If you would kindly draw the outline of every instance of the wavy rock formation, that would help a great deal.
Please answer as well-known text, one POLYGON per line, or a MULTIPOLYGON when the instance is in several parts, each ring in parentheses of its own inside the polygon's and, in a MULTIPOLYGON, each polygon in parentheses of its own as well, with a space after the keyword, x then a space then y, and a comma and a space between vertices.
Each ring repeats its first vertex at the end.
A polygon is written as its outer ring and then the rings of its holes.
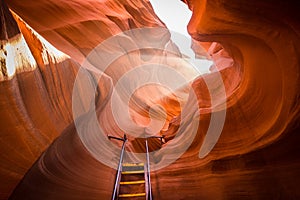
POLYGON ((55 46, 81 63, 87 54, 100 43, 109 37, 118 33, 134 28, 159 26, 163 26, 163 24, 155 14, 149 1, 128 1, 124 0, 102 1, 97 1, 93 0, 85 1, 78 0, 70 2, 63 2, 55 0, 47 1, 43 0, 37 2, 25 1, 21 2, 15 1, 8 2, 10 8, 17 12, 19 16, 29 24, 39 33, 55 46), (29 2, 30 7, 27 6, 29 2))
MULTIPOLYGON (((3 154, 3 179, 12 182, 8 186, 3 181, 3 193, 1 198, 5 199, 35 160, 62 131, 68 125, 72 126, 71 102, 73 86, 77 72, 79 66, 65 55, 53 47, 45 40, 34 31, 22 20, 16 15, 12 16, 3 1, 3 16, 4 35, 11 29, 16 29, 22 41, 20 47, 28 51, 19 53, 20 58, 16 62, 23 63, 20 65, 4 62, 3 69, 7 67, 14 67, 25 68, 29 65, 24 62, 29 55, 33 67, 29 70, 34 72, 31 76, 19 70, 15 74, 11 73, 5 80, 20 80, 24 76, 28 77, 26 80, 33 86, 26 86, 27 82, 22 84, 25 89, 30 88, 18 102, 27 101, 24 110, 32 110, 29 116, 20 114, 23 119, 33 121, 31 125, 33 129, 27 129, 26 134, 22 131, 8 130, 16 135, 20 134, 17 139, 23 138, 24 144, 31 153, 33 147, 38 149, 30 157, 26 153, 18 155, 18 152, 10 152, 10 150, 3 148, 3 152, 9 152, 8 158, 3 154), (9 168, 12 164, 12 162, 20 163, 24 170, 9 168), (18 156, 22 156, 28 159, 28 163, 24 163, 18 156), (6 171, 12 171, 18 174, 13 176, 10 172, 8 177, 6 171), (44 111, 41 106, 50 107, 44 111), (6 27, 10 21, 13 25, 6 27), (37 139, 46 140, 40 143, 37 139), (38 90, 31 88, 36 86, 38 90), (40 99, 39 96, 46 97, 40 99), (43 115, 37 111, 42 111, 43 115), (49 98, 51 101, 49 106, 49 98)), ((108 133, 112 132, 116 134, 120 133, 120 131, 114 122, 111 111, 108 106, 105 106, 110 96, 111 80, 117 80, 122 74, 131 69, 133 65, 141 64, 142 60, 148 60, 154 57, 145 50, 142 56, 138 54, 140 61, 128 61, 125 54, 117 63, 124 63, 119 72, 108 69, 105 71, 111 78, 104 75, 99 82, 99 86, 95 81, 92 74, 82 71, 88 76, 78 86, 79 105, 82 113, 88 111, 90 106, 93 102, 86 100, 88 93, 86 88, 91 87, 98 86, 98 92, 96 105, 99 113, 103 116, 98 119, 104 123, 108 133)), ((140 125, 144 119, 149 123, 148 114, 149 106, 148 104, 160 102, 166 105, 169 101, 173 101, 171 96, 162 100, 157 98, 164 95, 167 91, 150 86, 150 88, 143 89, 136 91, 135 99, 131 100, 131 104, 141 106, 142 109, 136 109, 134 105, 131 112, 135 121, 140 125), (153 100, 155 102, 144 96, 150 91, 157 94, 153 100), (148 101, 145 103, 140 100, 140 98, 148 101), (137 112, 141 114, 133 114, 137 112)), ((172 48, 175 54, 180 54, 175 46, 169 41, 170 35, 167 30, 163 29, 156 32, 149 32, 154 35, 152 42, 146 40, 144 45, 151 43, 155 40, 158 55, 166 48, 171 52, 172 48)), ((47 174, 50 169, 48 165, 42 164, 43 155, 36 164, 43 175, 50 178, 47 174)), ((96 193, 99 196, 107 195, 111 192, 106 187, 113 187, 111 177, 107 185, 101 179, 99 180, 106 189, 96 193)), ((9 147, 13 144, 18 144, 22 149, 22 144, 14 139, 3 140, 9 147)), ((170 117, 179 113, 178 109, 171 108, 174 103, 169 105, 170 117)), ((103 173, 107 173, 107 168, 99 163, 100 177, 104 177, 103 173)), ((9 127, 17 127, 17 123, 11 119, 6 119, 3 124, 10 122, 9 127)), ((159 56, 157 62, 170 62, 178 66, 173 59, 165 60, 159 56)), ((156 26, 162 26, 162 24, 157 18, 153 18, 150 22, 157 20, 156 26)), ((11 43, 10 38, 6 37, 3 42, 11 43)), ((128 19, 126 22, 130 25, 135 20, 128 19)), ((72 138, 78 141, 78 136, 73 133, 72 138)), ((69 192, 61 192, 60 195, 67 193, 63 198, 67 198, 69 192)), ((121 47, 115 49, 111 49, 113 53, 117 52, 121 47)), ((185 73, 195 76, 191 70, 185 73)), ((65 144, 63 148, 74 145, 75 144, 65 144)), ((97 33, 98 29, 91 29, 91 32, 97 33)), ((16 100, 17 98, 8 99, 7 105, 12 100, 16 100)), ((36 198, 40 198, 41 193, 36 193, 36 198)), ((94 43, 89 50, 90 51, 98 43, 94 43)), ((104 35, 100 34, 97 36, 101 39, 104 35)), ((19 47, 13 47, 13 50, 17 51, 19 47)), ((22 194, 22 198, 30 198, 30 195, 26 197, 22 194)), ((125 4, 126 9, 133 10, 125 4)), ((149 4, 145 4, 145 8, 149 8, 149 4)), ((5 131, 0 135, 5 137, 5 131)), ((3 92, 8 91, 4 86, 3 92)), ((147 25, 147 20, 142 23, 147 25)), ((187 91, 182 92, 187 96, 187 91)), ((144 130, 144 126, 138 128, 144 130)), ((53 156, 49 159, 53 162, 53 156)), ((51 180, 41 181, 45 183, 51 180)), ((67 169, 73 167, 68 165, 67 169)), ((115 34, 120 30, 116 29, 115 34)), ((8 54, 12 59, 13 55, 8 54)), ((6 107, 11 111, 10 106, 6 107)), ((85 151, 82 145, 81 150, 85 151)), ((145 16, 149 13, 145 11, 145 16)), ((128 40, 124 40, 126 45, 128 40)), ((24 121, 24 125, 29 124, 24 121)), ((69 139, 67 142, 74 141, 69 139)), ((13 88, 14 91, 19 88, 13 88)), ((41 189, 42 193, 46 191, 41 189)), ((136 45, 133 40, 132 44, 136 45)), ((53 198, 50 194, 49 198, 53 198)), ((101 21, 103 16, 100 16, 101 21)), ((3 81, 2 85, 6 84, 3 81)), ((62 168, 57 169, 62 171, 62 168)), ((4 113, 3 116, 8 115, 4 113)), ((65 159, 65 156, 61 158, 65 159)))
POLYGON ((0 81, 1 93, 0 98, 1 106, 0 157, 1 162, 0 167, 1 180, 0 185, 0 199, 6 199, 15 187, 35 161, 42 153, 72 120, 71 107, 72 88, 73 84, 71 80, 75 78, 79 65, 73 61, 67 56, 53 47, 17 17, 18 25, 3 1, 1 1, 1 64, 0 81))
POLYGON ((193 48, 198 57, 210 57, 214 62, 211 73, 199 76, 185 64, 178 49, 170 40, 170 32, 161 28, 120 33, 132 28, 163 27, 163 23, 155 15, 148 1, 59 1, 55 0, 30 2, 8 1, 10 8, 55 46, 92 71, 79 70, 78 65, 53 47, 36 33, 17 16, 12 17, 4 2, 1 0, 1 92, 1 153, 0 173, 1 177, 1 199, 60 199, 111 199, 115 175, 114 168, 118 162, 119 148, 105 137, 107 133, 122 137, 125 128, 135 134, 129 136, 127 160, 144 159, 137 152, 144 152, 144 140, 135 138, 145 133, 166 135, 166 142, 160 150, 160 142, 154 139, 150 141, 152 171, 151 176, 154 199, 299 199, 300 195, 298 188, 300 177, 299 116, 299 69, 300 26, 296 3, 289 1, 258 1, 242 2, 238 0, 222 1, 213 0, 203 1, 185 0, 193 14, 187 29, 193 38, 193 48), (154 85, 147 86, 132 90, 139 81, 152 77, 172 81, 173 75, 155 72, 153 63, 171 66, 171 70, 185 75, 188 80, 170 91, 154 85), (122 82, 118 91, 118 83, 129 71, 134 73, 122 82), (76 120, 72 121, 72 93, 74 82, 73 104, 76 120), (125 115, 124 107, 129 109, 130 117, 125 115), (199 45, 203 45, 207 52, 200 51, 199 45), (118 57, 109 63, 110 55, 118 57), (77 71, 81 78, 78 84, 76 77, 77 71), (136 66, 146 66, 143 72, 136 66), (104 46, 94 49, 101 41, 104 46), (117 105, 119 109, 114 110, 110 105, 117 105), (148 45, 149 49, 139 49, 148 45))

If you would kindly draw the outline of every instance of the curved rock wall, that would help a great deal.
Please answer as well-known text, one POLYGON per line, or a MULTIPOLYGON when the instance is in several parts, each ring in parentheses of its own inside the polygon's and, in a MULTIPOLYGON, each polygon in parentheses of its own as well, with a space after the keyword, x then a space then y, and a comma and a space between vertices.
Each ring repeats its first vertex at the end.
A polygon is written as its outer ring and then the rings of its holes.
POLYGON ((64 52, 80 63, 82 63, 86 55, 101 42, 111 36, 129 29, 144 27, 165 26, 163 24, 154 13, 154 12, 149 1, 141 1, 137 0, 131 1, 124 0, 102 1, 89 0, 85 1, 78 0, 70 2, 66 1, 59 1, 55 0, 51 1, 46 1, 42 0, 37 2, 27 1, 17 2, 19 1, 9 1, 8 3, 11 9, 13 10, 23 19, 50 42, 64 52))
MULTIPOLYGON (((159 199, 185 198, 192 199, 298 199, 300 194, 297 189, 299 174, 299 149, 295 142, 299 140, 299 43, 299 16, 292 2, 284 1, 277 1, 273 3, 266 1, 253 1, 249 2, 231 1, 192 1, 187 1, 193 13, 188 29, 194 39, 204 42, 218 42, 219 46, 214 43, 210 46, 210 53, 215 62, 215 68, 219 68, 225 84, 227 96, 227 106, 226 119, 221 137, 213 150, 203 159, 198 159, 198 152, 201 146, 209 121, 209 116, 202 115, 201 121, 204 126, 198 130, 198 134, 189 150, 174 164, 156 173, 156 191, 159 199), (172 186, 173 193, 169 192, 168 186, 172 186), (228 60, 228 55, 233 58, 234 62, 228 60), (224 47, 227 53, 221 53, 224 47), (234 83, 236 87, 230 88, 234 83), (167 176, 173 177, 168 180, 167 176)), ((206 101, 208 94, 204 92, 205 86, 202 79, 198 79, 193 84, 199 95, 199 104, 200 110, 207 105, 206 101)))
MULTIPOLYGON (((182 143, 189 142, 194 122, 200 119, 200 125, 191 144, 181 157, 169 166, 151 172, 154 199, 298 199, 300 195, 298 188, 300 163, 299 138, 299 48, 300 44, 299 31, 299 16, 297 12, 297 5, 290 1, 256 1, 242 2, 238 0, 222 1, 215 0, 205 1, 185 0, 193 14, 188 29, 194 40, 194 50, 201 56, 204 52, 198 52, 196 46, 205 41, 207 52, 215 62, 211 69, 212 73, 197 78, 193 81, 188 100, 184 101, 185 106, 170 117, 168 129, 161 132, 166 135, 165 154, 159 152, 152 154, 160 159, 155 160, 156 165, 176 156, 176 150, 180 149, 182 143), (219 141, 209 153, 204 141, 213 115, 224 112, 226 102, 226 118, 219 141), (219 92, 220 82, 216 82, 219 72, 225 85, 226 99, 219 92), (211 82, 216 93, 210 94, 207 82, 211 82), (216 104, 211 103, 213 98, 217 98, 216 104), (192 97, 193 90, 197 98, 192 97), (208 154, 201 154, 202 150, 208 154)), ((151 9, 150 4, 138 1, 83 1, 61 2, 52 0, 51 4, 41 1, 33 3, 29 11, 24 2, 10 1, 9 6, 36 30, 56 46, 78 61, 83 63, 83 58, 100 42, 112 35, 134 27, 163 26, 151 9), (46 16, 45 20, 37 18, 42 12, 46 16)), ((29 171, 12 194, 10 199, 110 199, 114 180, 114 170, 96 161, 79 139, 74 126, 70 121, 66 120, 57 131, 55 137, 59 134, 66 124, 70 123, 63 133, 42 155, 29 171)), ((111 93, 108 92, 120 72, 107 70, 107 74, 113 79, 99 82, 100 96, 96 105, 97 117, 107 131, 114 130, 117 136, 122 133, 112 119, 112 111, 109 106, 111 93)), ((8 157, 20 162, 23 171, 19 170, 17 178, 5 178, 10 181, 14 180, 3 196, 5 198, 16 183, 40 153, 53 140, 49 139, 39 150, 26 166, 15 155, 8 157)), ((80 123, 90 131, 95 130, 90 122, 91 116, 88 112, 80 123)), ((129 145, 129 149, 139 151, 144 150, 140 145, 144 142, 131 139, 129 145)), ((147 106, 132 109, 147 118, 149 111, 147 106)), ((168 112, 173 112, 169 103, 173 98, 160 102, 168 112)), ((4 159, 6 167, 0 169, 4 170, 14 165, 4 159)), ((44 116, 40 119, 62 119, 55 116, 44 116)), ((22 23, 18 22, 20 29, 26 40, 26 30, 22 30, 22 23)), ((158 144, 155 140, 151 142, 153 149, 157 148, 158 144)), ((150 90, 141 90, 138 98, 150 90)), ((112 160, 119 155, 117 150, 112 156, 112 160)), ((14 139, 9 143, 20 144, 14 139)), ((9 116, 11 112, 7 111, 3 116, 9 116)), ((17 127, 14 121, 13 125, 4 127, 17 127)), ((122 57, 119 62, 126 63, 122 57)), ((60 101, 53 105, 62 105, 60 101)), ((47 77, 57 74, 52 72, 47 77)), ((65 75, 74 74, 66 71, 65 75)), ((34 102, 29 99, 28 103, 34 102)))
MULTIPOLYGON (((79 67, 77 63, 55 48, 37 33, 15 14, 11 14, 5 3, 1 0, 1 7, 4 11, 1 16, 3 28, 1 42, 8 45, 2 49, 6 50, 10 44, 13 52, 8 52, 8 56, 12 58, 12 62, 3 55, 4 60, 2 68, 3 113, 1 136, 3 143, 1 158, 2 168, 1 199, 6 199, 33 163, 56 137, 60 135, 63 129, 72 123, 72 98, 73 86, 79 67), (17 69, 9 74, 7 68, 17 69), (17 93, 17 95, 6 96, 10 93, 17 93), (11 149, 14 145, 19 147, 15 150, 11 149), (11 103, 15 101, 16 107, 11 103), (14 42, 19 45, 13 46, 14 42), (12 35, 14 29, 16 33, 12 35)), ((33 10, 42 11, 43 15, 48 14, 49 20, 41 27, 52 27, 45 35, 37 24, 41 18, 37 18, 34 12, 25 12, 33 14, 27 18, 22 15, 28 4, 17 2, 10 2, 10 7, 27 20, 41 33, 46 37, 50 36, 49 41, 61 47, 75 59, 82 62, 83 56, 93 49, 100 42, 110 36, 131 28, 149 26, 164 26, 154 14, 148 2, 133 2, 129 4, 125 2, 107 2, 91 1, 78 4, 71 2, 68 6, 62 2, 51 2, 57 6, 49 7, 40 2, 32 5, 33 10), (50 25, 52 16, 54 18, 61 17, 60 21, 62 22, 60 29, 66 36, 62 38, 50 35, 57 31, 50 25), (81 16, 77 14, 79 5, 86 8, 81 16), (95 8, 108 13, 108 14, 95 15, 95 8), (60 45, 61 40, 66 41, 77 45, 60 45), (68 31, 72 20, 76 20, 72 31, 68 31), (110 31, 103 29, 103 25, 114 28, 110 31), (137 10, 142 11, 143 15, 137 16, 137 10), (52 14, 55 12, 61 13, 61 16, 52 14), (88 45, 86 38, 92 39, 88 45), (75 35, 76 30, 82 34, 75 35), (67 15, 67 10, 72 12, 67 15), (80 55, 75 52, 81 51, 80 55), (120 16, 125 19, 120 20, 120 16)), ((101 108, 110 96, 111 78, 104 75, 98 84, 97 105, 101 108)), ((91 104, 87 99, 85 88, 97 84, 88 71, 88 79, 83 80, 83 85, 79 85, 79 97, 83 112, 88 111, 91 104)), ((108 128, 108 132, 117 129, 111 115, 107 116, 103 114, 104 123, 108 128)), ((170 34, 165 31, 160 35, 165 36, 164 40, 156 38, 162 49, 169 40, 170 34)), ((107 69, 106 73, 114 79, 119 78, 107 69)), ((38 167, 46 177, 40 176, 44 178, 49 177, 43 167, 38 167)), ((45 191, 40 184, 41 193, 35 195, 38 199, 45 191)), ((98 196, 111 191, 102 189, 98 196)), ((102 187, 111 187, 112 183, 107 184, 103 183, 102 187)), ((75 144, 65 144, 63 148, 74 145, 75 144)), ((128 62, 126 58, 118 62, 128 62)), ((61 192, 66 194, 64 198, 68 196, 69 192, 61 192)), ((107 171, 103 169, 99 175, 107 171)), ((71 137, 78 137, 74 133, 71 137)), ((154 86, 153 91, 158 91, 154 86)), ((148 116, 148 110, 144 115, 148 116)))
POLYGON ((15 15, 17 23, 3 1, 1 1, 1 54, 0 91, 1 113, 0 150, 1 154, 0 158, 1 162, 0 167, 1 180, 0 185, 0 199, 6 199, 27 171, 41 154, 72 120, 71 109, 71 95, 73 84, 67 81, 65 75, 68 74, 68 79, 71 80, 75 78, 79 65, 64 54, 56 49, 42 38, 15 15))

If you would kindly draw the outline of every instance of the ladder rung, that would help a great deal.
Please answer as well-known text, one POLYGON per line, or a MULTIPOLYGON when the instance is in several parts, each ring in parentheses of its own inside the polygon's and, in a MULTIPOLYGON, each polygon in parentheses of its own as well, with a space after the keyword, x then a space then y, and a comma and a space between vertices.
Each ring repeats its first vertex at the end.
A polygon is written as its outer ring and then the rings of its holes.
POLYGON ((119 194, 118 197, 139 197, 146 196, 146 193, 135 193, 131 194, 119 194))
POLYGON ((144 173, 144 170, 139 170, 135 171, 122 171, 122 174, 139 174, 144 173))
POLYGON ((136 184, 141 184, 145 183, 145 180, 140 180, 138 181, 130 181, 120 182, 121 185, 125 185, 136 184))
POLYGON ((122 166, 128 167, 132 167, 131 166, 133 167, 138 166, 144 166, 144 163, 123 163, 122 166))

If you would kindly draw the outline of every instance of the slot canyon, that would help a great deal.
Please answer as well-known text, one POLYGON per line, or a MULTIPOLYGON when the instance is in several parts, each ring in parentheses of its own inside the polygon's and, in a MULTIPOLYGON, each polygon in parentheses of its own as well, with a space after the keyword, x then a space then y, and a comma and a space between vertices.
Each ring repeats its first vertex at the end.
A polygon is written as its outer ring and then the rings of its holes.
POLYGON ((178 17, 187 17, 180 11, 172 11, 172 5, 177 2, 192 14, 186 26, 187 35, 173 32, 155 10, 153 1, 145 0, 0 0, 1 7, 0 54, 1 67, 0 74, 0 200, 97 200, 114 199, 114 191, 126 191, 129 184, 142 185, 143 191, 130 191, 134 196, 119 195, 117 199, 181 200, 192 199, 214 200, 251 199, 300 199, 300 12, 300 2, 289 0, 160 0, 170 5, 168 14, 178 17), (125 169, 141 167, 144 172, 144 180, 124 181, 125 169))

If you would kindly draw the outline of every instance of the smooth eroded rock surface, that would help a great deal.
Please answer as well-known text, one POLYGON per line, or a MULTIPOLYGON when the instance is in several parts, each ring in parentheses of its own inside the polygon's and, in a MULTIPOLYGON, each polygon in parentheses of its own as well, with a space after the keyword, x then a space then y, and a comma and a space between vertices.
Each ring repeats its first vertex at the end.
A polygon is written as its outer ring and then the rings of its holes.
MULTIPOLYGON (((1 64, 1 135, 1 162, 0 166, 1 182, 1 199, 24 199, 110 199, 113 187, 120 143, 109 141, 105 135, 123 136, 124 129, 130 130, 126 160, 135 161, 141 158, 145 149, 143 139, 136 139, 144 134, 165 135, 166 142, 161 148, 159 140, 153 138, 150 142, 152 171, 151 176, 154 199, 299 199, 300 195, 298 188, 300 177, 299 116, 299 52, 300 48, 298 3, 291 1, 256 1, 242 2, 238 0, 222 1, 215 0, 205 1, 185 0, 193 14, 187 29, 194 40, 192 47, 198 57, 210 57, 214 62, 211 73, 199 76, 184 63, 181 52, 170 40, 170 33, 164 29, 147 32, 120 32, 134 28, 165 27, 157 17, 148 1, 62 1, 53 0, 31 2, 27 1, 8 1, 8 6, 15 12, 14 19, 2 0, 2 23, 1 44, 1 49, 13 49, 14 64, 1 64), (173 80, 173 76, 154 71, 156 63, 170 66, 171 70, 184 74, 190 80, 172 90, 151 84, 130 92, 140 81, 151 77, 160 80, 173 80), (72 121, 72 93, 77 71, 83 78, 75 87, 79 117, 72 121), (87 56, 89 71, 81 69, 71 58, 85 65, 87 56), (121 85, 118 91, 118 81, 129 72, 134 72, 121 85), (101 42, 107 45, 94 51, 95 57, 88 54, 101 42), (121 55, 108 65, 103 67, 112 55, 121 55), (105 72, 98 81, 98 70, 105 72), (56 50, 48 41, 70 57, 56 50), (130 117, 124 114, 128 106, 130 117), (142 71, 138 70, 140 66, 148 66, 142 71), (138 47, 151 46, 146 50, 138 47), (110 41, 111 35, 118 39, 110 41), (203 45, 205 52, 197 45, 203 45), (39 33, 34 32, 26 23, 39 33), (47 40, 41 39, 42 34, 47 40)), ((1 52, 1 59, 7 56, 1 52)))

